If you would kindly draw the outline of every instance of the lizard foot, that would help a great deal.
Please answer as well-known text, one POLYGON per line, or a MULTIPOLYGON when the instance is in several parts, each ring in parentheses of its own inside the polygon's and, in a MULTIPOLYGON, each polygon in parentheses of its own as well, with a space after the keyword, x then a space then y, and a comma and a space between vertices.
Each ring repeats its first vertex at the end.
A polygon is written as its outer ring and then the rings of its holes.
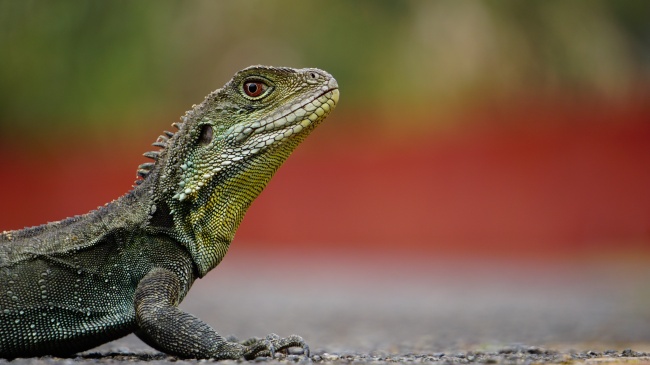
POLYGON ((287 350, 291 347, 301 347, 305 356, 309 359, 310 353, 309 347, 301 337, 296 335, 292 335, 282 338, 275 334, 270 334, 263 339, 256 338, 252 338, 241 343, 246 349, 244 353, 244 358, 248 360, 263 356, 274 357, 276 352, 282 352, 287 350))

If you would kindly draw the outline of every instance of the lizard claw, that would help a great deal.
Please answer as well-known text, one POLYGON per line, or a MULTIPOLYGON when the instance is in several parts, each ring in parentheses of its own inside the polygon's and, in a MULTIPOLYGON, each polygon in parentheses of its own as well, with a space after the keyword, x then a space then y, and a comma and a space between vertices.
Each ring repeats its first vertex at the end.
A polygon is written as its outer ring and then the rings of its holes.
POLYGON ((244 358, 248 360, 253 359, 256 357, 264 356, 275 357, 276 352, 284 352, 291 347, 301 347, 307 359, 310 355, 310 351, 309 347, 301 337, 296 335, 292 335, 285 338, 282 338, 275 334, 270 334, 263 339, 253 338, 243 342, 242 345, 247 347, 244 358))
POLYGON ((276 334, 272 333, 272 334, 267 335, 264 341, 267 349, 271 358, 275 358, 275 351, 276 351, 274 343, 278 343, 276 342, 281 338, 276 334))

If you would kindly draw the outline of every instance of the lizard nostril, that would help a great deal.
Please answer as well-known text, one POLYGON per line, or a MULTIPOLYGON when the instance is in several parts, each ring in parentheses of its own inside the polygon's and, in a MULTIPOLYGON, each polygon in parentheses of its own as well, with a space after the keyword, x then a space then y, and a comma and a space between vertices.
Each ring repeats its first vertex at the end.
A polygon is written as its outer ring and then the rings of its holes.
POLYGON ((334 89, 339 87, 337 81, 333 78, 334 77, 330 78, 328 82, 328 86, 330 89, 334 89))

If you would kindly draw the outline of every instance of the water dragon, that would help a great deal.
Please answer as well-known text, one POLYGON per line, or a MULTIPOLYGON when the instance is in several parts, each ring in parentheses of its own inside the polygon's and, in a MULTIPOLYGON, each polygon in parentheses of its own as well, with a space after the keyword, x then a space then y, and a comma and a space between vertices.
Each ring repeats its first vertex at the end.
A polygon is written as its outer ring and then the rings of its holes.
POLYGON ((195 316, 181 311, 178 307, 195 280, 204 276, 222 260, 247 209, 294 149, 334 108, 339 98, 338 82, 328 73, 318 69, 300 69, 253 66, 240 71, 223 87, 209 94, 201 104, 196 105, 175 124, 176 132, 165 131, 153 145, 160 149, 143 154, 154 161, 140 165, 137 172, 139 178, 131 191, 106 205, 84 215, 21 230, 0 232, 0 357, 9 358, 48 355, 67 356, 133 333, 155 349, 182 358, 249 359, 300 346, 308 353, 308 347, 300 336, 293 335, 283 338, 274 335, 242 342, 229 341, 195 316))

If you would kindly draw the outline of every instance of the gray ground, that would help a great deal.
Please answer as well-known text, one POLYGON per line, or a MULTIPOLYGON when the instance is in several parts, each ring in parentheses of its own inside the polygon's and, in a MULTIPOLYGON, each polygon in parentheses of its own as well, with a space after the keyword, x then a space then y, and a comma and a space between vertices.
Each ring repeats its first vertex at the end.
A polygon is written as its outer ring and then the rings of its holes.
MULTIPOLYGON (((236 251, 230 254, 221 266, 204 279, 197 282, 181 307, 197 315, 225 335, 233 334, 242 339, 274 333, 283 336, 295 333, 304 337, 311 347, 313 362, 356 363, 414 362, 439 363, 540 363, 622 361, 650 362, 650 269, 645 261, 628 258, 589 260, 578 263, 567 260, 562 264, 464 261, 454 260, 445 262, 410 258, 347 258, 344 254, 312 257, 252 257, 252 253, 236 251)), ((70 359, 43 358, 13 360, 13 364, 36 363, 56 364, 137 361, 160 363, 185 362, 159 353, 145 345, 132 335, 70 359)), ((256 361, 310 362, 296 353, 287 356, 280 354, 278 359, 260 359, 256 361)))

